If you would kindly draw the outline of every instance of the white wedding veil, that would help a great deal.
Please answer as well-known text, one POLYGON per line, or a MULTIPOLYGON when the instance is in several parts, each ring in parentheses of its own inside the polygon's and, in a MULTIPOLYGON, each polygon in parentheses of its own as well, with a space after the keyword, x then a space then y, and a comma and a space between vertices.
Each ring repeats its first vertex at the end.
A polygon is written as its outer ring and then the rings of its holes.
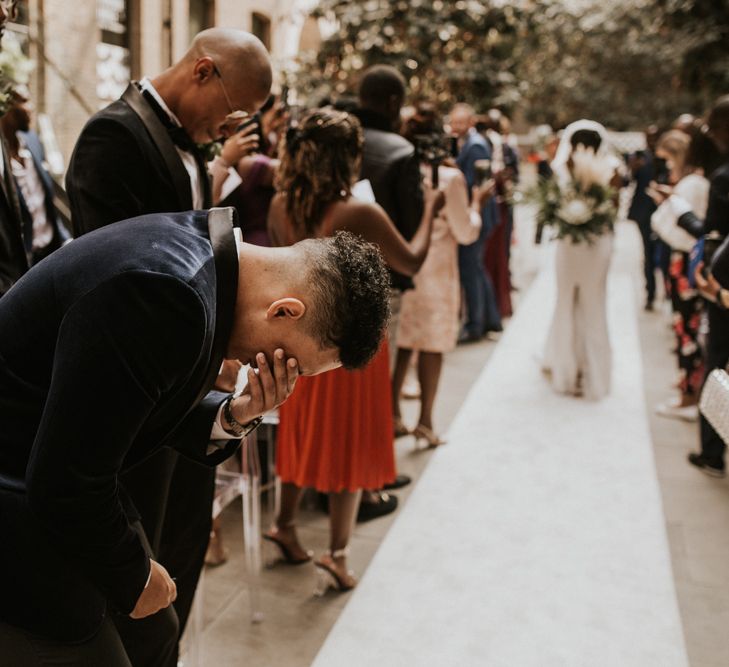
POLYGON ((618 168, 620 162, 614 155, 605 127, 598 122, 586 119, 582 119, 572 123, 566 127, 562 134, 559 145, 551 165, 552 170, 557 180, 560 185, 568 183, 571 178, 568 166, 568 162, 573 149, 571 142, 573 135, 578 131, 584 130, 595 131, 600 137, 601 141, 597 156, 614 156, 614 168, 618 168))

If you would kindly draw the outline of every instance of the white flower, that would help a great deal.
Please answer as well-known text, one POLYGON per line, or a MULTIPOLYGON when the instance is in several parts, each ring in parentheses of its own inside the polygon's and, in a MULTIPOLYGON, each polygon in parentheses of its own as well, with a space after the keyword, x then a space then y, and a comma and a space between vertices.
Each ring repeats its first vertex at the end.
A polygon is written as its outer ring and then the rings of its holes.
POLYGON ((581 225, 586 223, 592 218, 593 214, 592 208, 582 198, 574 198, 562 204, 558 211, 558 216, 567 223, 573 225, 581 225))
POLYGON ((575 181, 583 191, 593 185, 608 186, 614 173, 614 167, 610 155, 597 155, 592 149, 588 149, 580 144, 572 151, 573 175, 575 181))

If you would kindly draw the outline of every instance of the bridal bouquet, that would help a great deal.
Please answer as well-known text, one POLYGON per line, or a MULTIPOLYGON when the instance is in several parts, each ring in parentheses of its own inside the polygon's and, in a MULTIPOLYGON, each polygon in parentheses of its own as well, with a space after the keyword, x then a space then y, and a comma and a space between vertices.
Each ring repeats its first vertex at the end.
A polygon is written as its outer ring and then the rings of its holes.
POLYGON ((616 206, 614 200, 614 190, 609 186, 614 170, 610 157, 598 155, 580 145, 572 152, 572 161, 573 165, 571 179, 567 184, 560 186, 554 178, 541 179, 539 183, 529 196, 538 206, 537 222, 541 225, 555 227, 557 239, 568 238, 574 243, 585 241, 590 242, 605 232, 611 230, 616 213, 616 206))

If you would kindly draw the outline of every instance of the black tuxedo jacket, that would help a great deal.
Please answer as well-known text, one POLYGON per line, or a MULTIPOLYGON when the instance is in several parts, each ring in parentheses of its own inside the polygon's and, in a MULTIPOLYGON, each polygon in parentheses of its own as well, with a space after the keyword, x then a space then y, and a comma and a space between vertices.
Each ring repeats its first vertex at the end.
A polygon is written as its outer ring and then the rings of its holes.
POLYGON ((149 559, 128 519, 117 476, 166 444, 199 462, 214 466, 234 452, 239 441, 224 442, 215 453, 208 455, 209 431, 224 395, 209 391, 217 376, 232 326, 238 275, 232 208, 211 211, 153 215, 113 224, 66 245, 25 274, 0 303, 0 619, 48 637, 76 641, 93 635, 102 621, 108 601, 124 614, 132 611, 149 575, 149 559))
POLYGON ((4 178, 0 176, 0 298, 4 295, 10 288, 28 269, 29 265, 23 238, 23 224, 17 190, 12 174, 12 170, 4 139, 0 139, 0 151, 4 166, 4 178))
MULTIPOLYGON (((80 135, 71 158, 66 178, 66 184, 71 208, 73 233, 75 237, 113 222, 155 212, 186 211, 194 208, 189 176, 167 130, 133 82, 121 98, 97 113, 89 120, 80 135)), ((204 208, 210 207, 207 174, 203 174, 204 208)))
MULTIPOLYGON (((364 143, 360 178, 370 180, 376 201, 386 212, 398 230, 406 240, 411 240, 419 226, 424 210, 424 199, 419 160, 415 154, 414 146, 406 139, 392 130, 386 118, 367 110, 357 110, 356 114, 364 128, 364 143)), ((413 285, 412 279, 391 270, 391 279, 393 287, 400 289, 411 289, 413 285)))

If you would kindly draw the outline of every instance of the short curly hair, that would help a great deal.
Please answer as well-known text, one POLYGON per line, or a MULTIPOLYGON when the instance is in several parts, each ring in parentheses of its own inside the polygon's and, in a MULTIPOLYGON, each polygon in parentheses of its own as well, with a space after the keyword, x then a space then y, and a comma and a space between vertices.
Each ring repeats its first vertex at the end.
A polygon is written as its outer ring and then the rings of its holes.
POLYGON ((320 239, 307 239, 296 244, 297 249, 304 253, 309 267, 306 282, 312 296, 313 317, 305 320, 306 331, 324 348, 338 348, 341 364, 350 371, 363 367, 373 358, 379 348, 390 318, 389 298, 390 278, 384 259, 378 247, 349 232, 340 231, 331 237, 320 239))

